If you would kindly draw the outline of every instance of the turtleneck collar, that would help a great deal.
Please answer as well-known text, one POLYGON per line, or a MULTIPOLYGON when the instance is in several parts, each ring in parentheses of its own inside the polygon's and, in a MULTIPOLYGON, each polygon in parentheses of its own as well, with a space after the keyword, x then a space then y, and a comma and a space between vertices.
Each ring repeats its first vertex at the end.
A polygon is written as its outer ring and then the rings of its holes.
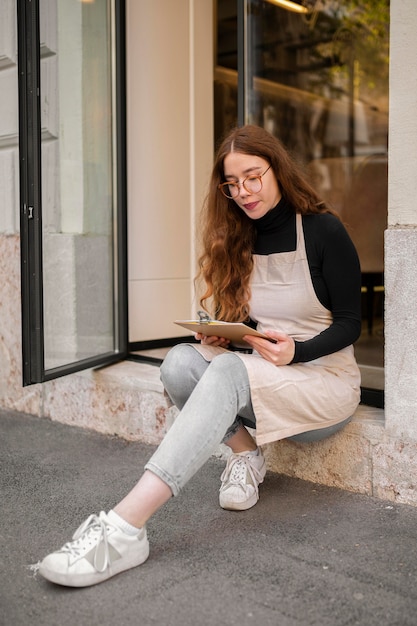
POLYGON ((295 212, 287 200, 282 197, 278 204, 263 216, 254 222, 256 230, 256 234, 253 253, 263 255, 292 251, 296 249, 296 217, 295 212))
POLYGON ((287 200, 282 197, 278 204, 255 222, 255 227, 258 234, 266 234, 277 231, 282 229, 295 214, 293 209, 289 204, 287 200))

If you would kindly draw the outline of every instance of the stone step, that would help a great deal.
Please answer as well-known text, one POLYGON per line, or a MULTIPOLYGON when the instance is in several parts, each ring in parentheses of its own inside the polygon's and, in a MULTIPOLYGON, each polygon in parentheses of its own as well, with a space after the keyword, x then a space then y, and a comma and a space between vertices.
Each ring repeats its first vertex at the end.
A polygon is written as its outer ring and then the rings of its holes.
MULTIPOLYGON (((137 440, 151 444, 158 444, 176 417, 177 409, 171 406, 159 378, 159 367, 153 364, 124 361, 107 367, 86 371, 45 383, 43 401, 44 415, 54 420, 79 426, 132 441, 137 440)), ((349 424, 340 432, 325 440, 308 444, 298 443, 285 440, 263 446, 269 470, 305 480, 367 494, 404 501, 397 488, 394 495, 389 477, 390 469, 384 466, 390 443, 385 434, 383 410, 360 405, 349 424)), ((217 456, 227 456, 228 447, 220 446, 217 456)), ((404 468, 398 467, 399 472, 407 471, 405 462, 404 468)))

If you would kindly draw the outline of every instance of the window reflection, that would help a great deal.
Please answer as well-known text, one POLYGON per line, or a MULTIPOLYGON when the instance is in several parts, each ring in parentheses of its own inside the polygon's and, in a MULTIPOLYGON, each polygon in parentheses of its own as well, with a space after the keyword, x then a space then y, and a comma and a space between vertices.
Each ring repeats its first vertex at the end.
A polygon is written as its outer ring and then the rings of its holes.
MULTIPOLYGON (((248 85, 245 96, 245 117, 247 123, 259 124, 280 138, 304 166, 321 194, 339 213, 357 247, 361 262, 363 281, 363 332, 355 348, 362 371, 363 387, 383 389, 383 237, 387 216, 387 153, 388 119, 389 0, 365 0, 361 3, 338 0, 322 0, 306 3, 313 9, 306 15, 291 12, 265 0, 252 0, 247 3, 246 21, 248 37, 245 64, 248 85)), ((231 0, 217 1, 217 24, 215 82, 215 124, 216 142, 237 120, 237 3, 231 0)))
POLYGON ((112 109, 111 35, 110 0, 97 0, 92 4, 40 0, 41 48, 42 138, 43 279, 45 346, 45 370, 51 369, 115 350, 113 225, 114 215, 112 109))

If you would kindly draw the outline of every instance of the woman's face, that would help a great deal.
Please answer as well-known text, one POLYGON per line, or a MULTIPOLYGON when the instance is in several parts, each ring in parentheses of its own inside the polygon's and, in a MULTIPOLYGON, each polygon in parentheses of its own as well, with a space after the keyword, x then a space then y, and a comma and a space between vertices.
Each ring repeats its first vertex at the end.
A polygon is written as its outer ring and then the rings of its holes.
POLYGON ((235 202, 244 212, 250 219, 259 219, 276 206, 281 198, 281 193, 272 168, 268 169, 270 165, 264 158, 237 152, 231 152, 224 158, 224 175, 225 181, 233 183, 240 183, 239 188, 235 187, 237 195, 232 198, 235 202), (248 177, 259 176, 262 175, 262 188, 255 192, 250 190, 252 186, 256 189, 258 185, 256 179, 253 179, 254 185, 247 183, 247 190, 242 183, 248 177))

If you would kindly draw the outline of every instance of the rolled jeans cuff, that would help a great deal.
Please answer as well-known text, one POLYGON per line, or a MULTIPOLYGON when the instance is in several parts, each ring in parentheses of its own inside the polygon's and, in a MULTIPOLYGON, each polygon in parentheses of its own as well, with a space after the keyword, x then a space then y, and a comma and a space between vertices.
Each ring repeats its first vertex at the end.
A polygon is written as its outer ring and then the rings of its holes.
POLYGON ((177 496, 180 492, 180 488, 170 475, 157 465, 150 461, 145 465, 145 469, 151 472, 158 477, 171 489, 173 496, 177 496))

